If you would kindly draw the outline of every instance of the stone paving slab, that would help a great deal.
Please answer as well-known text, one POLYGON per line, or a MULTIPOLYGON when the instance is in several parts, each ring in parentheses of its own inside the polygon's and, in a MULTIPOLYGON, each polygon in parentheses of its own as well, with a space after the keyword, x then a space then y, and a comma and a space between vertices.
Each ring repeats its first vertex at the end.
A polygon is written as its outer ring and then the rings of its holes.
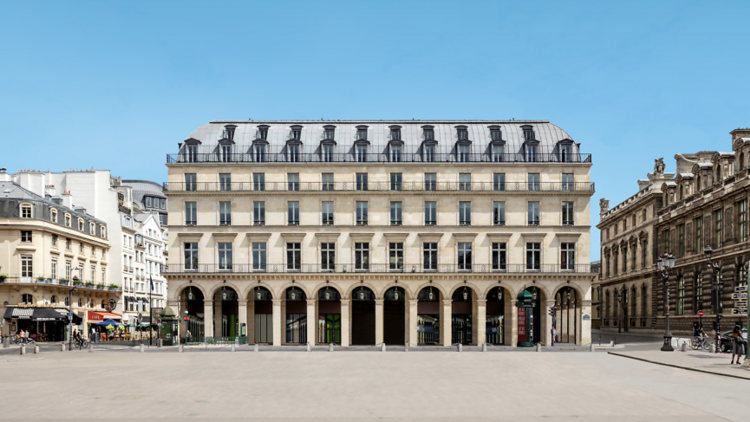
POLYGON ((735 364, 730 364, 731 360, 731 354, 715 353, 700 351, 689 350, 684 352, 677 350, 673 352, 663 352, 657 349, 650 351, 609 351, 611 355, 639 360, 655 364, 699 372, 742 379, 750 381, 750 368, 735 364))

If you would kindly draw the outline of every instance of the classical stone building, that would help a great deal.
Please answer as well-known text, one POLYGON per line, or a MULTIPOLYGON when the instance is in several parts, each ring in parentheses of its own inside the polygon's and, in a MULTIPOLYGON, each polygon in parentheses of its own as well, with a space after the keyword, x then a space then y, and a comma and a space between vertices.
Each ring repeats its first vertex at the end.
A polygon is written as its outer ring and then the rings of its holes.
MULTIPOLYGON (((732 297, 736 287, 747 285, 747 265, 750 255, 747 231, 747 208, 750 179, 748 175, 748 156, 750 145, 750 128, 740 128, 730 132, 732 152, 702 151, 695 154, 680 154, 676 156, 678 173, 673 183, 664 184, 660 192, 665 206, 657 212, 658 220, 656 227, 658 253, 673 252, 676 260, 669 287, 670 326, 673 332, 683 333, 690 332, 700 309, 704 312, 703 323, 707 331, 712 329, 717 313, 723 316, 721 323, 724 330, 730 330, 736 322, 746 326, 746 318, 732 297), (704 250, 707 245, 713 249, 711 260, 719 264, 718 274, 708 267, 704 250), (718 300, 711 299, 714 288, 718 291, 718 300)), ((657 328, 664 329, 664 304, 662 279, 655 277, 654 282, 659 284, 655 310, 657 328)))
POLYGON ((592 308, 591 323, 591 329, 600 329, 601 323, 602 305, 601 307, 602 297, 602 292, 600 283, 601 271, 601 261, 596 261, 591 263, 592 268, 592 272, 596 274, 591 287, 592 291, 591 310, 592 308))
POLYGON ((547 309, 557 304, 557 331, 562 342, 590 343, 591 286, 589 202, 594 190, 590 180, 591 156, 584 153, 565 131, 546 121, 410 121, 215 121, 198 128, 167 157, 169 210, 169 305, 182 317, 181 336, 189 329, 193 340, 234 340, 273 344, 338 343, 344 346, 383 344, 517 344, 520 340, 549 343, 552 320, 547 309), (519 326, 515 298, 527 288, 535 300, 529 332, 519 326))
POLYGON ((88 335, 90 321, 98 322, 115 312, 121 294, 120 287, 110 281, 109 258, 109 242, 106 222, 91 215, 83 207, 72 205, 73 197, 67 192, 56 193, 51 191, 44 198, 11 181, 11 177, 2 169, 0 175, 0 310, 3 318, 2 336, 15 335, 21 330, 27 330, 38 341, 57 341, 66 339, 69 307, 72 299, 73 324, 88 335))

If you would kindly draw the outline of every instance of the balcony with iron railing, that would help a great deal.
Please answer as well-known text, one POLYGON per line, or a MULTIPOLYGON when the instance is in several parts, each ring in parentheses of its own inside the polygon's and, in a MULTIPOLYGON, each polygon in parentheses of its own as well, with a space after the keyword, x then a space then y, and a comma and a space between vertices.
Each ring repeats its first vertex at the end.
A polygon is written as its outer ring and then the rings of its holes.
POLYGON ((336 264, 332 265, 312 264, 189 264, 166 264, 164 274, 202 273, 210 274, 233 273, 509 273, 513 274, 526 273, 556 273, 593 274, 591 264, 578 264, 571 266, 565 266, 558 264, 544 264, 533 266, 525 264, 509 264, 496 268, 491 264, 471 264, 467 265, 445 264, 438 264, 437 269, 425 269, 422 264, 366 264, 362 265, 352 264, 336 264))
POLYGON ((575 154, 543 153, 530 154, 518 153, 497 154, 487 153, 441 153, 425 154, 417 153, 407 154, 369 153, 365 154, 349 153, 270 153, 266 152, 228 153, 219 151, 205 152, 198 152, 187 151, 179 153, 167 155, 167 164, 224 163, 242 163, 246 164, 259 163, 404 163, 514 163, 547 163, 592 164, 592 154, 585 153, 575 154))
POLYGON ((197 183, 189 182, 163 182, 163 190, 169 192, 225 192, 229 193, 246 192, 327 192, 335 191, 346 192, 361 191, 384 192, 400 191, 468 193, 485 192, 491 192, 548 193, 552 192, 593 194, 595 190, 595 184, 590 182, 507 182, 500 183, 488 182, 438 182, 408 181, 395 184, 388 181, 378 182, 364 182, 295 182, 291 185, 287 182, 267 182, 263 183, 245 182, 201 182, 197 183))
POLYGON ((25 285, 32 284, 36 285, 61 286, 66 288, 71 287, 75 287, 79 289, 99 290, 112 291, 121 291, 121 285, 100 283, 86 280, 72 280, 51 275, 39 276, 5 275, 0 275, 0 284, 18 284, 25 285))

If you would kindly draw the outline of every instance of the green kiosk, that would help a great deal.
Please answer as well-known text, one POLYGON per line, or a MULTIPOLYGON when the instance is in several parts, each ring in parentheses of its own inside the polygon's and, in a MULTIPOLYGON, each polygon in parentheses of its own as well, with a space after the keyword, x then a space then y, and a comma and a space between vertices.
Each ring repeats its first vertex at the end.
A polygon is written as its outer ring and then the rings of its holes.
POLYGON ((517 301, 515 305, 518 309, 518 338, 517 347, 533 347, 534 345, 532 341, 531 331, 533 328, 533 309, 535 305, 534 301, 533 294, 524 288, 517 296, 517 301))
POLYGON ((168 306, 160 311, 160 322, 159 326, 160 336, 162 340, 162 344, 165 346, 177 345, 177 326, 179 322, 174 312, 171 307, 168 306))

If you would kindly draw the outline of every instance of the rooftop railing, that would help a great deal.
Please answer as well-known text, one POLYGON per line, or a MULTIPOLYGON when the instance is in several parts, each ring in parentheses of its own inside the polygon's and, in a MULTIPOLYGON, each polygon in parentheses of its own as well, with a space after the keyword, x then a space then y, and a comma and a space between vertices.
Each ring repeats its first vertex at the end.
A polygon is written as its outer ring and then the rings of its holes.
POLYGON ((401 154, 371 153, 364 154, 350 153, 259 153, 255 152, 241 153, 206 152, 190 152, 186 151, 178 154, 167 154, 167 164, 218 163, 243 163, 247 164, 258 163, 366 163, 498 163, 592 163, 592 155, 587 153, 572 154, 546 153, 527 154, 521 153, 494 154, 488 153, 435 153, 428 155, 419 153, 401 154))
POLYGON ((382 181, 384 182, 292 182, 267 182, 263 183, 245 182, 201 182, 197 183, 187 182, 163 182, 164 191, 173 192, 241 192, 258 191, 281 192, 286 191, 293 192, 300 191, 304 192, 353 191, 409 191, 468 192, 589 192, 595 192, 595 184, 587 182, 505 182, 501 183, 487 182, 394 182, 382 181))
POLYGON ((525 264, 507 264, 495 267, 491 264, 470 264, 466 265, 448 264, 439 264, 433 267, 420 264, 333 264, 329 265, 315 264, 201 264, 194 265, 176 264, 168 264, 165 269, 165 274, 202 273, 214 274, 229 273, 514 273, 567 273, 590 274, 595 272, 589 264, 578 264, 570 266, 565 266, 558 264, 543 264, 531 267, 525 264))

